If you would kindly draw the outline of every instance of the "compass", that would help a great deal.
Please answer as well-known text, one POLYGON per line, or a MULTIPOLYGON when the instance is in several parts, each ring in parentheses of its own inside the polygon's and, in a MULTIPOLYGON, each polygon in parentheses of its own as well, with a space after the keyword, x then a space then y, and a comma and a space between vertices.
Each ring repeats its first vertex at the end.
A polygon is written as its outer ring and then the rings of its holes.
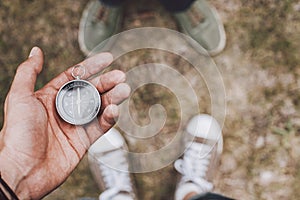
POLYGON ((77 64, 72 71, 72 75, 75 79, 64 84, 60 89, 57 94, 56 99, 56 108, 58 113, 63 120, 71 124, 76 125, 82 125, 86 124, 90 122, 98 115, 101 105, 101 98, 99 93, 97 89, 89 82, 85 80, 79 79, 85 75, 85 70, 83 66, 77 64))

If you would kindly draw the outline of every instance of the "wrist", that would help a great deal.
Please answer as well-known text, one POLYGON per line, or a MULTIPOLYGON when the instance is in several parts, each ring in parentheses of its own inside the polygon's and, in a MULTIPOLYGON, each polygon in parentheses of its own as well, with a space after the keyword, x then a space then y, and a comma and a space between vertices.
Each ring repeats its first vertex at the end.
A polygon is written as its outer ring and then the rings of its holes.
POLYGON ((25 188, 21 188, 23 184, 20 184, 22 180, 24 180, 27 174, 23 168, 19 167, 18 162, 14 158, 6 146, 1 146, 0 149, 0 170, 1 176, 2 178, 15 194, 21 199, 25 199, 27 198, 22 198, 22 196, 25 197, 23 193, 27 193, 25 188))
POLYGON ((1 172, 0 174, 0 195, 1 199, 17 200, 19 200, 19 199, 14 192, 2 178, 1 176, 1 172))
POLYGON ((13 162, 9 156, 5 155, 5 149, 2 149, 0 153, 0 170, 1 176, 2 178, 13 191, 16 192, 17 187, 21 179, 23 178, 21 173, 20 172, 20 171, 13 162))

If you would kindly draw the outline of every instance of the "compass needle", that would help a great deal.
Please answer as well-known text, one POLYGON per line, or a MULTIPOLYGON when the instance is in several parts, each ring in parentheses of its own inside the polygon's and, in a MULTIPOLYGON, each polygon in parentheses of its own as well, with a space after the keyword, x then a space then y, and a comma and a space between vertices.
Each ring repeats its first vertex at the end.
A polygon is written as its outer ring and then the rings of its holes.
MULTIPOLYGON (((62 119, 71 124, 76 125, 82 125, 86 124, 90 122, 95 118, 96 118, 99 112, 101 105, 101 98, 99 93, 97 89, 90 82, 80 79, 84 74, 75 74, 75 70, 71 73, 75 80, 71 80, 63 85, 58 92, 56 98, 56 108, 58 113, 62 119)), ((81 68, 78 66, 73 68, 76 69, 81 68)))
POLYGON ((81 116, 81 100, 80 93, 80 89, 81 88, 77 87, 77 102, 78 114, 80 118, 81 116))

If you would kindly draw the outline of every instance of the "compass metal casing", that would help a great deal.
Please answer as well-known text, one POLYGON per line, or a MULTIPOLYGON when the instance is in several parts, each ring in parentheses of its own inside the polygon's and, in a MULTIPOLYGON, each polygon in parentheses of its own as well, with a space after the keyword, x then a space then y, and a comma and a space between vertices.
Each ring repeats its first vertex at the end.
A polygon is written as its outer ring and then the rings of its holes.
POLYGON ((86 124, 90 122, 98 115, 101 105, 101 98, 99 93, 97 89, 90 82, 80 79, 75 79, 64 84, 60 89, 57 94, 56 99, 56 108, 59 115, 63 120, 71 124, 76 125, 82 125, 86 124))

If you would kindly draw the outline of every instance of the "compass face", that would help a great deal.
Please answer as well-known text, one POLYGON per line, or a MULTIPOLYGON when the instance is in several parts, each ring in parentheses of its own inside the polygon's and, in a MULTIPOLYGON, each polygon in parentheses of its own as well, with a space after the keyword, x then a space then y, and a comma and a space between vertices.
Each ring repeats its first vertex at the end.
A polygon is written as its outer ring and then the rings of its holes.
POLYGON ((101 100, 100 95, 96 88, 92 84, 87 81, 81 80, 74 80, 69 82, 62 86, 58 93, 56 97, 56 108, 58 112, 62 119, 69 123, 76 125, 81 125, 86 124, 92 121, 97 115, 100 109, 101 104, 101 100))

